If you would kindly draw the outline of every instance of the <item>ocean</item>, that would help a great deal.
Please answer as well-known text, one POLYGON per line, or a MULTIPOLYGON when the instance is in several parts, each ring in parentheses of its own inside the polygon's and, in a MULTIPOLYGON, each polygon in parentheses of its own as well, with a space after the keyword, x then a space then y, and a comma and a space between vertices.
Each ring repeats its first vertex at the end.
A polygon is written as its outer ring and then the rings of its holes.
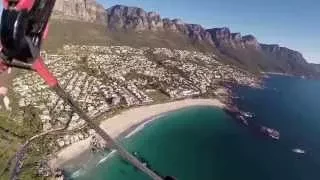
MULTIPOLYGON (((244 126, 240 125, 237 121, 220 109, 209 107, 196 107, 179 110, 150 123, 147 127, 128 138, 120 140, 130 152, 136 152, 139 157, 148 163, 151 168, 160 174, 173 176, 180 180, 232 180, 236 179, 255 180, 320 180, 320 97, 319 93, 320 87, 320 81, 312 80, 305 80, 293 77, 279 76, 273 76, 265 80, 265 89, 254 89, 246 87, 236 87, 233 92, 240 98, 234 100, 241 110, 252 112, 256 115, 250 121, 276 129, 281 133, 280 140, 276 141, 265 136, 254 133, 244 126), (295 153, 293 149, 305 150, 304 154, 295 153)), ((71 179, 80 180, 146 180, 150 179, 119 158, 116 153, 112 153, 107 159, 99 164, 94 168, 81 175, 77 171, 71 179)))

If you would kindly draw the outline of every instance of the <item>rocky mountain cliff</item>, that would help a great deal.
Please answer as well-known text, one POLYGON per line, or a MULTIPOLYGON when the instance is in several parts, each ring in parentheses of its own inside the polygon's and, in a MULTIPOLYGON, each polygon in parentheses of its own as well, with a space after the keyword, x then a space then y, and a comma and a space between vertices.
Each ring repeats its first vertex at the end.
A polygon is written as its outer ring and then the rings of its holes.
POLYGON ((108 17, 108 28, 115 31, 124 30, 129 30, 138 32, 145 31, 166 31, 179 32, 184 34, 188 36, 192 39, 198 41, 204 41, 212 45, 212 46, 216 45, 218 47, 223 46, 235 48, 242 48, 251 47, 256 49, 260 49, 259 43, 254 36, 250 35, 244 36, 242 37, 240 33, 231 33, 230 29, 225 27, 223 28, 216 28, 205 30, 201 25, 195 24, 189 24, 184 22, 180 19, 175 19, 171 20, 167 18, 162 19, 158 13, 154 12, 147 12, 141 8, 124 6, 122 5, 117 5, 107 9, 108 17))
POLYGON ((252 35, 241 36, 241 34, 239 33, 231 33, 230 29, 226 27, 222 27, 224 28, 216 28, 205 30, 208 32, 209 32, 217 47, 221 47, 240 48, 249 48, 260 49, 260 47, 258 42, 256 38, 252 35))
POLYGON ((302 54, 300 52, 289 49, 285 47, 280 47, 279 45, 273 44, 275 45, 260 44, 261 47, 264 52, 269 54, 275 56, 275 58, 284 59, 290 59, 290 61, 300 64, 307 64, 307 62, 304 58, 302 54))
POLYGON ((206 31, 201 25, 193 24, 186 24, 181 20, 177 19, 171 20, 167 18, 162 19, 158 13, 154 12, 147 12, 141 8, 124 6, 122 5, 117 5, 107 9, 108 19, 108 28, 115 31, 123 30, 140 31, 168 31, 179 32, 184 34, 190 37, 191 39, 199 41, 204 41, 212 45, 215 45, 209 32, 206 31))
POLYGON ((95 0, 57 0, 53 11, 53 15, 52 17, 53 19, 66 20, 79 20, 87 22, 103 23, 104 25, 107 21, 107 15, 104 7, 96 2, 95 0))
POLYGON ((297 74, 311 76, 315 72, 315 68, 313 68, 313 65, 308 63, 301 53, 297 51, 289 49, 285 47, 281 47, 278 45, 274 45, 260 44, 261 48, 264 53, 268 58, 268 60, 276 62, 279 65, 283 65, 281 66, 286 68, 281 71, 292 74, 297 74))
POLYGON ((204 29, 201 25, 195 24, 188 24, 179 19, 175 19, 171 20, 167 18, 162 19, 158 13, 152 12, 147 12, 140 8, 117 5, 107 9, 108 18, 109 20, 107 24, 109 29, 113 31, 129 31, 142 32, 151 31, 174 32, 183 34, 187 36, 192 40, 198 42, 204 42, 211 45, 211 49, 216 49, 233 61, 233 63, 253 71, 266 71, 288 73, 298 75, 305 75, 312 76, 316 72, 310 66, 300 53, 290 49, 276 45, 267 45, 259 43, 256 37, 252 35, 247 35, 243 36, 239 33, 234 33, 227 27, 220 28, 204 29))
MULTIPOLYGON (((220 55, 222 61, 233 64, 254 72, 260 72, 262 71, 288 73, 298 75, 314 76, 318 74, 304 58, 300 53, 290 49, 276 45, 266 45, 259 42, 255 36, 251 35, 247 35, 243 36, 239 33, 234 33, 227 27, 207 29, 197 24, 188 24, 179 19, 175 19, 161 18, 160 14, 153 12, 147 12, 141 8, 118 5, 105 9, 93 0, 58 0, 55 9, 54 18, 63 19, 81 20, 87 22, 97 22, 101 24, 106 24, 109 32, 101 31, 102 36, 107 36, 107 39, 114 39, 122 44, 127 45, 148 46, 176 48, 187 47, 192 46, 196 48, 200 47, 201 51, 205 50, 210 52, 214 51, 220 55), (181 36, 184 36, 190 40, 187 40, 181 36)), ((97 33, 89 35, 87 30, 83 35, 91 37, 97 36, 97 33)), ((116 41, 109 41, 112 43, 116 41)))

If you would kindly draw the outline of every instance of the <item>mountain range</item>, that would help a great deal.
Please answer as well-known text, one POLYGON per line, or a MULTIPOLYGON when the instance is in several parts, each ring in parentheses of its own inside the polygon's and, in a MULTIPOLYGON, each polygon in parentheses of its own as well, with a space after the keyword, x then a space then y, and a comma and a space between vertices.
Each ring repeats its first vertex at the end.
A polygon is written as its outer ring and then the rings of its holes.
POLYGON ((264 72, 273 72, 289 74, 301 76, 314 77, 319 77, 319 68, 312 64, 308 63, 301 53, 291 49, 274 44, 266 44, 260 43, 254 35, 245 35, 243 36, 239 33, 235 33, 226 27, 206 29, 200 25, 186 23, 179 19, 174 19, 162 18, 157 12, 148 12, 141 8, 118 5, 106 9, 94 0, 58 0, 56 4, 51 22, 51 32, 49 36, 49 43, 45 46, 49 49, 59 48, 63 43, 70 43, 100 45, 125 45, 134 46, 163 47, 178 49, 187 49, 205 52, 212 52, 216 54, 221 62, 235 65, 255 73, 264 72))

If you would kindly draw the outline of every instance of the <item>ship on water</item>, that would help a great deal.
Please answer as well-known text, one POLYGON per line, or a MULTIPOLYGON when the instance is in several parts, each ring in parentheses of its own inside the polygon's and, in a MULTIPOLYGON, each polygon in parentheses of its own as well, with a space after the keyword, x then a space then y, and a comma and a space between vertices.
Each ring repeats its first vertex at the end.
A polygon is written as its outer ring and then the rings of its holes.
POLYGON ((296 149, 292 149, 292 151, 298 154, 305 154, 306 152, 307 151, 297 148, 296 149))

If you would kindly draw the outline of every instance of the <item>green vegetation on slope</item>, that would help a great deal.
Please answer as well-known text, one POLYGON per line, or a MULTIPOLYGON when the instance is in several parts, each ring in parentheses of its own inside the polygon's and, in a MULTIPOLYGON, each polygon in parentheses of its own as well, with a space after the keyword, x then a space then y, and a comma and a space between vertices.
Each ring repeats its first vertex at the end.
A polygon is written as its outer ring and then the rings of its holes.
POLYGON ((66 44, 89 45, 114 45, 112 46, 120 45, 124 45, 134 47, 154 47, 191 50, 204 51, 213 51, 212 47, 208 44, 202 43, 198 43, 191 40, 186 36, 182 34, 178 33, 170 32, 155 32, 149 31, 143 32, 123 31, 121 32, 111 31, 104 25, 90 23, 77 21, 65 20, 50 20, 50 29, 47 41, 44 45, 44 49, 54 51, 66 44))
POLYGON ((49 24, 50 29, 49 30, 48 38, 44 44, 44 49, 52 51, 56 51, 59 47, 60 48, 65 44, 72 44, 95 45, 105 45, 110 40, 105 36, 106 28, 104 25, 83 22, 73 21, 63 21, 51 20, 49 24))
POLYGON ((45 50, 56 52, 60 48, 61 48, 66 44, 89 45, 114 46, 129 46, 137 48, 142 47, 162 48, 175 49, 194 51, 207 52, 216 54, 219 61, 226 64, 231 64, 250 71, 256 73, 260 71, 259 66, 248 66, 252 61, 245 63, 242 61, 246 58, 237 59, 229 53, 220 52, 218 49, 209 44, 197 42, 194 41, 184 34, 167 31, 158 32, 148 31, 141 32, 125 31, 110 31, 105 25, 69 20, 50 20, 50 29, 48 38, 44 45, 45 50))
MULTIPOLYGON (((5 180, 9 179, 10 166, 10 162, 23 143, 25 143, 26 140, 42 130, 41 122, 35 109, 31 107, 26 107, 23 111, 24 113, 23 120, 17 121, 18 117, 14 115, 16 113, 0 112, 0 180, 5 180)), ((26 159, 25 159, 22 173, 20 177, 24 180, 43 179, 36 175, 39 162, 48 153, 50 148, 48 147, 50 138, 42 138, 33 143, 28 150, 26 159)))
POLYGON ((185 50, 205 52, 213 52, 217 55, 217 59, 221 62, 227 64, 231 64, 247 70, 253 73, 268 72, 276 72, 300 75, 304 75, 312 77, 318 75, 317 71, 309 64, 303 64, 294 61, 290 53, 283 56, 278 56, 275 52, 267 53, 261 50, 246 48, 241 48, 221 47, 217 48, 204 42, 193 41, 185 34, 168 31, 150 31, 136 32, 123 29, 124 30, 113 31, 109 30, 106 25, 68 20, 51 20, 50 25, 50 30, 48 38, 45 44, 45 49, 48 50, 55 51, 60 48, 65 44, 88 45, 112 45, 114 46, 119 45, 123 46, 124 45, 134 47, 141 47, 164 48, 185 50))

